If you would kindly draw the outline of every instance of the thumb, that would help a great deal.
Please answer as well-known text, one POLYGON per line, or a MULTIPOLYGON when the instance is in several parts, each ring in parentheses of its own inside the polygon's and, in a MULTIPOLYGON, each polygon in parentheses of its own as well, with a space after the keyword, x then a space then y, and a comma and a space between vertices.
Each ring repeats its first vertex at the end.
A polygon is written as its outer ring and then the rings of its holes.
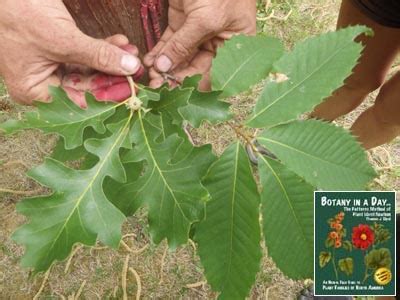
POLYGON ((170 39, 166 40, 164 46, 159 53, 160 53, 155 62, 154 66, 159 72, 166 73, 184 61, 189 59, 199 45, 212 36, 212 31, 207 28, 199 25, 199 22, 195 22, 188 19, 180 29, 174 33, 170 39))
POLYGON ((133 75, 140 69, 141 65, 139 58, 120 48, 104 40, 92 38, 80 32, 75 39, 76 40, 70 42, 71 47, 68 47, 66 59, 68 63, 80 64, 111 75, 133 75))

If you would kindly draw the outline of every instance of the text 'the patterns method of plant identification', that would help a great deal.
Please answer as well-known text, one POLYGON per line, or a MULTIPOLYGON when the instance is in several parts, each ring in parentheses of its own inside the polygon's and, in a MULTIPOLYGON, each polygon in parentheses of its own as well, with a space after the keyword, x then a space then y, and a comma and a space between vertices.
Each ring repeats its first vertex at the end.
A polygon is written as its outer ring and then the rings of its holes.
POLYGON ((39 129, 46 133, 58 134, 60 139, 52 157, 47 158, 43 164, 28 172, 28 176, 52 190, 51 194, 23 200, 16 208, 29 220, 13 234, 14 240, 25 247, 22 265, 33 269, 35 273, 46 271, 53 263, 67 259, 74 244, 93 245, 98 241, 116 249, 121 241, 121 225, 141 207, 147 208, 149 224, 148 232, 156 245, 166 238, 171 249, 187 243, 190 235, 198 245, 198 251, 206 278, 221 299, 243 299, 249 294, 259 269, 262 255, 262 239, 276 265, 288 276, 294 279, 313 278, 313 193, 315 189, 362 190, 375 174, 358 142, 344 129, 322 121, 299 119, 301 115, 310 111, 343 84, 356 64, 363 47, 354 41, 357 36, 370 33, 366 27, 356 26, 308 39, 300 43, 290 52, 285 52, 282 43, 276 38, 235 36, 219 50, 212 67, 212 92, 197 91, 200 75, 186 79, 182 85, 174 89, 162 88, 155 90, 139 86, 140 93, 121 103, 96 102, 92 95, 87 95, 88 108, 83 110, 73 104, 61 88, 50 88, 54 100, 49 104, 38 103, 36 111, 27 113, 21 120, 9 120, 0 126, 7 135, 23 129, 39 129), (229 121, 238 138, 217 158, 210 145, 194 146, 183 129, 185 123, 197 128, 204 122, 215 124, 229 121), (261 81, 265 85, 252 114, 243 123, 235 119, 225 98, 245 91, 261 81), (82 161, 81 168, 73 169, 63 163, 78 159, 82 161), (250 149, 257 166, 252 168, 246 149, 250 149), (273 152, 271 157, 265 156, 261 148, 273 152), (274 80, 279 73, 284 80, 274 80), (248 135, 251 130, 258 135, 248 135))

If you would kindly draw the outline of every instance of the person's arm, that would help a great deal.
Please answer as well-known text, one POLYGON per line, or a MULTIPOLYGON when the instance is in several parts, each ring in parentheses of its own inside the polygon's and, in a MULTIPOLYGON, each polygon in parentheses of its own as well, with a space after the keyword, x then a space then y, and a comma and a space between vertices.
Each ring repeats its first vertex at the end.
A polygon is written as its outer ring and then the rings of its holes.
MULTIPOLYGON (((114 81, 121 85, 121 78, 117 79, 108 76, 106 81, 94 80, 96 75, 81 66, 85 66, 111 75, 120 76, 133 75, 141 69, 141 64, 137 56, 137 48, 128 45, 127 37, 119 35, 112 37, 106 41, 92 38, 84 34, 76 27, 75 23, 61 0, 4 0, 0 9, 0 73, 5 81, 11 96, 15 101, 25 104, 31 104, 33 100, 49 101, 48 86, 58 86, 62 83, 77 92, 78 98, 74 98, 76 93, 71 93, 73 100, 83 106, 82 99, 83 91, 73 86, 77 79, 71 83, 68 78, 64 78, 65 72, 59 72, 60 64, 67 64, 67 70, 75 68, 86 71, 78 73, 81 81, 86 81, 85 89, 92 92, 96 90, 99 95, 106 95, 108 99, 102 100, 114 100, 113 92, 110 88, 114 81), (108 93, 102 93, 105 88, 108 93), (98 81, 101 85, 95 85, 98 81)), ((118 89, 117 101, 124 96, 118 89)), ((126 90, 126 98, 130 91, 126 90)))

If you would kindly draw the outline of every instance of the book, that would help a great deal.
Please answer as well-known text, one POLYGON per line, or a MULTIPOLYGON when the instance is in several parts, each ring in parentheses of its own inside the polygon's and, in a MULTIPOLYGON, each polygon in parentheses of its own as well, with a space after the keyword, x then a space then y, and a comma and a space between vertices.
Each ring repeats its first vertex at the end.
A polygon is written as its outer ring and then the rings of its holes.
POLYGON ((315 296, 396 296, 396 192, 334 192, 316 191, 314 199, 314 273, 315 296))

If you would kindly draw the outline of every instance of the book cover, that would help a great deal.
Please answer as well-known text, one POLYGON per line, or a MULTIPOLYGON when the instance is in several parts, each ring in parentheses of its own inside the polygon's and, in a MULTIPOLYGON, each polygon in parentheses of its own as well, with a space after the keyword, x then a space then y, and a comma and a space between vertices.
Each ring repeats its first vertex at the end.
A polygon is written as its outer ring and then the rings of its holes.
POLYGON ((396 192, 321 192, 317 191, 315 195, 314 232, 314 273, 315 295, 322 296, 337 295, 362 296, 366 295, 375 296, 381 295, 392 296, 396 295, 396 192))

